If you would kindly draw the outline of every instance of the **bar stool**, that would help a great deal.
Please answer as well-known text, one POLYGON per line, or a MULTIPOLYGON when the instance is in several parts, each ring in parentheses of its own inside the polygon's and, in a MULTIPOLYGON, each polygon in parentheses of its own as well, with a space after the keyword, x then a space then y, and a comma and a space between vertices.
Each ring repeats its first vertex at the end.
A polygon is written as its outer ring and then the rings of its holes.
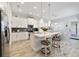
POLYGON ((47 40, 42 40, 41 42, 42 46, 41 51, 44 55, 45 53, 45 57, 46 56, 51 53, 50 46, 50 42, 47 40))
POLYGON ((60 35, 59 34, 55 34, 52 39, 52 44, 53 42, 52 46, 55 48, 60 48, 60 35))

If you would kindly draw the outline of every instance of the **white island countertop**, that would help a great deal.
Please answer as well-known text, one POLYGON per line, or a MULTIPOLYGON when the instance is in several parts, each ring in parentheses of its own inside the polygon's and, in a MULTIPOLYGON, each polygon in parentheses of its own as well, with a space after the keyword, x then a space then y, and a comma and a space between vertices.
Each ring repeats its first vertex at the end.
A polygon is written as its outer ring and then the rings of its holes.
POLYGON ((32 33, 30 39, 31 37, 30 41, 31 39, 31 46, 34 51, 39 51, 42 47, 41 40, 45 40, 46 38, 44 37, 50 37, 48 36, 53 37, 53 35, 58 34, 60 33, 56 32, 52 32, 54 33, 46 32, 48 33, 43 34, 45 33, 32 33))
POLYGON ((52 32, 47 32, 45 33, 34 33, 33 35, 40 37, 42 37, 50 35, 59 34, 59 32, 55 32, 51 33, 52 32))

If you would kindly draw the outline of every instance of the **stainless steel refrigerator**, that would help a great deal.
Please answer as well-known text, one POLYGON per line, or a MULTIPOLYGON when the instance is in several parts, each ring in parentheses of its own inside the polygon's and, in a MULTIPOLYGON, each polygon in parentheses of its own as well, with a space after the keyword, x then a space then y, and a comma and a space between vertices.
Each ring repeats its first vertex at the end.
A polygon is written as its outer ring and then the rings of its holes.
POLYGON ((7 20, 4 15, 2 10, 0 10, 0 30, 1 34, 0 45, 0 56, 2 57, 9 56, 9 38, 10 40, 9 29, 8 22, 5 20, 7 20))

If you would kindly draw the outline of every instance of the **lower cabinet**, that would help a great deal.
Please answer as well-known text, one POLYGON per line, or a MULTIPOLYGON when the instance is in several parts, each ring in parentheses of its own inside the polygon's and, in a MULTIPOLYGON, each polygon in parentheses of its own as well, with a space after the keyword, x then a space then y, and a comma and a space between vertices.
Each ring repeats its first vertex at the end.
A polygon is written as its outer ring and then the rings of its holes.
POLYGON ((15 41, 26 40, 28 39, 28 32, 18 32, 20 33, 16 32, 18 33, 14 32, 16 33, 11 33, 11 41, 14 42, 15 41))

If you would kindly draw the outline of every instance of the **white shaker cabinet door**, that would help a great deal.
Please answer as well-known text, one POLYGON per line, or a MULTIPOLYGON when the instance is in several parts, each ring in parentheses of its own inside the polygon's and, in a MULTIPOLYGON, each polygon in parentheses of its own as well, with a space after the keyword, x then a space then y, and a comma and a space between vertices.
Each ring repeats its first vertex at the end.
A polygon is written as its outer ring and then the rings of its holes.
POLYGON ((16 33, 11 33, 11 41, 13 42, 17 40, 17 36, 16 33))
POLYGON ((15 35, 16 35, 16 41, 20 40, 19 39, 19 36, 17 32, 15 35))
POLYGON ((78 28, 78 32, 77 30, 78 34, 78 38, 79 36, 79 22, 77 26, 78 28))
POLYGON ((22 32, 19 33, 19 38, 18 39, 22 40, 26 39, 24 37, 24 33, 22 32))
POLYGON ((25 32, 19 32, 17 35, 17 40, 24 40, 28 39, 27 33, 25 32))
POLYGON ((25 38, 28 39, 28 32, 26 32, 25 38))

